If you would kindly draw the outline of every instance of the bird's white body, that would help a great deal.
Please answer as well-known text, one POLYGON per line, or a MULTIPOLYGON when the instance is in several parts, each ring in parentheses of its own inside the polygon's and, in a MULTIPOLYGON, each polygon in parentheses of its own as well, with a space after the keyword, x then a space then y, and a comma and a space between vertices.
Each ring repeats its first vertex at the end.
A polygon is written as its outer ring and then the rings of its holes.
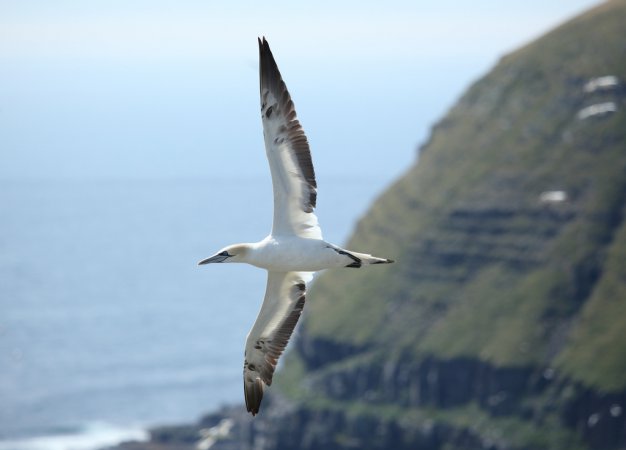
MULTIPOLYGON (((248 251, 243 259, 236 262, 244 262, 269 271, 285 272, 290 271, 315 272, 320 270, 350 266, 356 261, 347 254, 354 255, 356 252, 349 252, 325 241, 319 239, 301 238, 297 236, 274 236, 270 235, 258 243, 242 244, 248 247, 248 251)), ((370 264, 383 261, 381 259, 358 253, 363 264, 370 264)))
POLYGON ((302 238, 296 236, 284 237, 275 237, 271 235, 261 241, 251 245, 251 250, 247 257, 248 263, 267 270, 284 272, 291 271, 299 271, 312 272, 330 268, 347 266, 349 258, 334 251, 330 245, 323 240, 302 238))
POLYGON ((259 39, 260 61, 260 94, 265 146, 273 182, 274 208, 272 233, 260 242, 227 246, 211 257, 204 260, 199 264, 233 262, 250 264, 268 271, 268 279, 264 301, 258 316, 246 340, 244 366, 244 390, 247 409, 254 415, 258 413, 265 386, 271 385, 274 370, 302 312, 305 300, 306 286, 316 271, 342 267, 358 268, 372 264, 386 264, 394 261, 344 249, 323 240, 317 217, 314 213, 317 196, 317 187, 307 139, 296 115, 293 103, 281 76, 267 42, 259 39))

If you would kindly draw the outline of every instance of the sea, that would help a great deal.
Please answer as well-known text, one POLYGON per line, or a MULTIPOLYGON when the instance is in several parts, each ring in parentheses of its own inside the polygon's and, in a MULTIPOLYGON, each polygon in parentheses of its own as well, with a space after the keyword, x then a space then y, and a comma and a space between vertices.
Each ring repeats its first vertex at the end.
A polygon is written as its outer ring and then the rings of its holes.
MULTIPOLYGON (((261 177, 246 179, 88 180, 0 181, 0 450, 93 450, 131 439, 144 440, 151 425, 189 423, 222 405, 242 403, 242 358, 245 339, 260 307, 265 286, 265 271, 239 264, 197 266, 197 262, 230 243, 258 241, 270 232, 272 211, 271 181, 261 177)), ((384 180, 332 177, 318 180, 320 188, 318 215, 326 239, 342 245, 384 184, 384 180)))

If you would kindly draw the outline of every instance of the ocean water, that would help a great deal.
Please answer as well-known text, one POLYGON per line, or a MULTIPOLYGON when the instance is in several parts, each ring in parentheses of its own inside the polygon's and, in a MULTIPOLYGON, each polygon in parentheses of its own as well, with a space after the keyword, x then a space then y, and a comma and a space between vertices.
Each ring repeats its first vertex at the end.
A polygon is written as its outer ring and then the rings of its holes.
MULTIPOLYGON (((244 340, 260 306, 265 286, 265 271, 243 265, 197 266, 197 262, 228 243, 259 241, 271 228, 272 205, 270 181, 262 178, 245 181, 221 180, 83 181, 0 182, 0 450, 89 450, 130 438, 141 439, 147 426, 191 421, 222 404, 242 402, 241 370, 244 340)), ((326 239, 343 244, 355 223, 381 187, 363 179, 321 179, 318 214, 326 239)))

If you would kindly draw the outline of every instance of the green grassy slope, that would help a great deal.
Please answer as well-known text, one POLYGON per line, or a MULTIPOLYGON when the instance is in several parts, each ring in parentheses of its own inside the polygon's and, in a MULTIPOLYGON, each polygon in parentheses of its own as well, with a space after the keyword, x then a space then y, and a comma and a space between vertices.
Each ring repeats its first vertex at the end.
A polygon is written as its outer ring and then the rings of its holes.
MULTIPOLYGON (((560 375, 606 391, 626 389, 626 347, 621 343, 626 333, 626 223, 623 216, 626 203, 626 106, 624 88, 588 93, 583 88, 591 78, 613 74, 626 83, 626 1, 610 1, 502 59, 488 75, 476 82, 435 128, 428 143, 421 149, 419 162, 379 198, 357 228, 346 248, 396 259, 396 264, 358 270, 330 271, 319 278, 309 296, 303 331, 308 339, 332 341, 388 355, 409 351, 417 358, 424 356, 476 358, 499 367, 554 366, 560 375), (608 101, 618 103, 618 113, 580 120, 577 114, 583 107, 608 101), (542 202, 539 195, 550 190, 565 190, 568 199, 563 202, 542 202)), ((283 377, 290 377, 288 363, 283 377)))

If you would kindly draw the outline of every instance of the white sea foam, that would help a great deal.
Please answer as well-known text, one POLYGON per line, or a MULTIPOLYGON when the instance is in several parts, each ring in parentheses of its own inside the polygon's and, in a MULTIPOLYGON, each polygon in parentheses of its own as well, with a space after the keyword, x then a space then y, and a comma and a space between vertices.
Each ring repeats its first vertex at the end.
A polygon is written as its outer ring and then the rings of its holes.
POLYGON ((95 450, 118 444, 125 441, 146 441, 149 437, 147 431, 138 427, 131 427, 125 428, 100 422, 89 424, 74 433, 66 433, 9 440, 0 440, 0 450, 95 450))

